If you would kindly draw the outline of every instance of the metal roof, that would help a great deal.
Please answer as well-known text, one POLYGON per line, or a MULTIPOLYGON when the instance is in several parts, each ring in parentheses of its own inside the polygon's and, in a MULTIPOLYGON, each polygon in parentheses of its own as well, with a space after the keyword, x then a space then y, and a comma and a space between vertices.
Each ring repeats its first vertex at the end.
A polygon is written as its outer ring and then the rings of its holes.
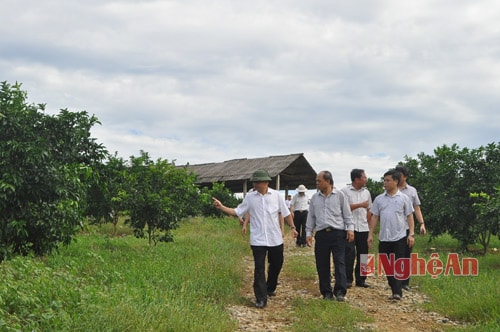
POLYGON ((217 183, 224 182, 226 187, 235 193, 245 192, 247 188, 251 188, 250 178, 256 169, 265 169, 269 174, 272 179, 270 187, 279 190, 294 190, 298 185, 303 184, 310 189, 315 188, 316 172, 311 166, 302 153, 287 155, 248 159, 247 158, 230 160, 218 163, 211 163, 182 166, 192 171, 197 177, 196 183, 201 186, 206 186, 211 187, 212 183, 217 183))

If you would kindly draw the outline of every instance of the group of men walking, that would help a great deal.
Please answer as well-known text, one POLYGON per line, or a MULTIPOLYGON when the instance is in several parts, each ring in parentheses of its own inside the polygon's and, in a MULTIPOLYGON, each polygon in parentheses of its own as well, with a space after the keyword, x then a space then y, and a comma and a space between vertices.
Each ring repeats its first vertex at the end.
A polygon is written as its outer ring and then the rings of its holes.
MULTIPOLYGON (((366 254, 373 242, 373 234, 377 224, 380 220, 379 252, 389 254, 394 253, 396 258, 408 256, 414 243, 413 213, 416 212, 417 218, 421 225, 420 231, 426 234, 420 207, 417 191, 406 183, 407 171, 403 168, 390 170, 384 174, 384 193, 376 197, 372 204, 371 194, 366 187, 367 179, 364 169, 355 169, 351 170, 351 183, 340 190, 335 189, 332 173, 328 171, 318 172, 316 179, 316 192, 309 199, 306 186, 301 185, 296 189, 297 193, 290 202, 288 207, 278 191, 269 187, 270 177, 265 170, 256 170, 250 180, 253 184, 254 189, 246 195, 242 203, 235 208, 226 207, 218 199, 213 198, 214 206, 227 214, 240 217, 250 216, 250 243, 254 259, 254 292, 256 299, 256 307, 265 308, 269 296, 275 296, 278 279, 283 263, 283 245, 284 223, 289 225, 298 247, 313 246, 313 236, 316 267, 319 279, 319 289, 323 299, 344 301, 347 293, 347 289, 353 286, 368 288, 366 277, 361 273, 360 255, 366 254), (331 277, 331 259, 333 255, 335 283, 332 288, 331 277), (266 280, 265 269, 266 255, 268 260, 268 275, 266 280), (410 196, 402 193, 408 191, 410 196)), ((391 300, 401 300, 403 283, 392 277, 387 278, 392 291, 391 300)))

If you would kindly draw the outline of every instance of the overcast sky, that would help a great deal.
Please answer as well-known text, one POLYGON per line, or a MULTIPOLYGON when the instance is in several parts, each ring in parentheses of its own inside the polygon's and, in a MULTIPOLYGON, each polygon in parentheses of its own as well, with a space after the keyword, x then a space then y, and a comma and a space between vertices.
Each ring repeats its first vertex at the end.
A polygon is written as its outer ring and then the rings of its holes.
POLYGON ((126 159, 144 149, 155 159, 160 158, 175 161, 176 165, 218 162, 233 159, 302 153, 316 171, 331 170, 338 188, 349 182, 351 168, 365 168, 368 177, 378 180, 384 172, 408 156, 415 158, 420 151, 431 155, 436 147, 456 143, 461 147, 477 148, 500 140, 500 1, 428 0, 409 1, 393 0, 338 1, 324 0, 183 1, 29 0, 2 0, 0 6, 0 81, 19 82, 27 93, 29 102, 47 104, 47 113, 54 114, 63 108, 95 114, 103 124, 93 129, 93 135, 112 153, 116 152, 126 159))

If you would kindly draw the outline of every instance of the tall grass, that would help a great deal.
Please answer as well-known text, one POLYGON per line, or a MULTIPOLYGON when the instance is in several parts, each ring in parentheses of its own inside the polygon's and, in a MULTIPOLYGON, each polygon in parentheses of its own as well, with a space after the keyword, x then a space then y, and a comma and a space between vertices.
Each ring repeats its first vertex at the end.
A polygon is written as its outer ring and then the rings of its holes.
POLYGON ((230 319, 225 309, 226 305, 238 301, 241 282, 240 260, 248 247, 235 226, 235 221, 221 220, 197 220, 183 222, 181 229, 175 233, 175 242, 149 247, 146 241, 129 236, 113 238, 105 235, 88 233, 77 238, 77 242, 44 260, 29 258, 18 258, 0 265, 0 272, 6 281, 0 285, 0 330, 7 331, 174 331, 234 331, 238 324, 230 319))
MULTIPOLYGON (((452 319, 469 323, 468 330, 487 331, 498 331, 500 324, 500 288, 498 284, 500 277, 500 254, 492 251, 484 256, 468 254, 459 255, 461 258, 471 256, 478 259, 479 271, 478 276, 457 276, 451 275, 447 276, 441 275, 436 278, 429 276, 412 277, 412 285, 418 286, 419 290, 428 295, 431 300, 423 306, 428 310, 438 312, 452 319)), ((456 252, 459 243, 448 235, 444 235, 430 241, 428 237, 421 237, 413 252, 418 252, 420 256, 429 258, 431 253, 439 253, 444 263, 449 252, 456 252)), ((500 244, 498 238, 494 237, 490 246, 498 248, 500 244)))
MULTIPOLYGON (((0 274, 3 279, 0 285, 0 331, 235 331, 239 325, 229 317, 227 305, 246 303, 240 296, 245 265, 242 258, 251 254, 247 238, 242 237, 235 218, 211 219, 194 218, 183 222, 174 233, 174 243, 161 243, 151 248, 145 240, 134 238, 127 227, 119 227, 117 236, 112 236, 112 227, 90 228, 77 237, 76 242, 45 258, 20 257, 0 263, 0 274)), ((479 277, 440 277, 434 280, 428 276, 412 278, 412 283, 430 296, 431 301, 425 304, 426 309, 440 312, 450 318, 470 322, 473 330, 482 331, 496 331, 500 321, 499 295, 500 263, 498 254, 492 253, 479 258, 479 277)), ((289 330, 295 331, 354 330, 357 323, 368 320, 363 312, 348 305, 314 299, 292 299, 293 312, 297 318, 289 330)), ((298 278, 306 289, 317 275, 312 257, 287 256, 283 273, 298 278)), ((425 238, 418 237, 416 252, 430 254, 431 248, 443 254, 455 248, 452 238, 441 237, 429 243, 425 238)), ((491 247, 500 246, 496 237, 491 247)))

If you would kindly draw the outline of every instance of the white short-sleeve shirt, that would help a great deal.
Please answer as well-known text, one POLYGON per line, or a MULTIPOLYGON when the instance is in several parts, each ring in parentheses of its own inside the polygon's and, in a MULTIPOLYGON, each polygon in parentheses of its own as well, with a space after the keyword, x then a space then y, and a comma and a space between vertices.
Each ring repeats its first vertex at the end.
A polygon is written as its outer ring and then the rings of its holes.
POLYGON ((235 212, 239 217, 243 218, 247 212, 250 214, 250 244, 254 246, 264 246, 273 247, 283 244, 283 237, 279 221, 280 213, 284 218, 290 215, 290 211, 286 206, 284 198, 274 189, 268 188, 267 193, 263 195, 255 190, 247 193, 242 203, 235 208, 235 212))
POLYGON ((378 195, 373 202, 371 210, 372 214, 380 217, 380 229, 379 240, 386 242, 394 242, 399 240, 406 236, 406 230, 408 227, 407 217, 413 213, 414 211, 409 197, 399 191, 393 196, 388 195, 390 194, 385 193, 378 195))
MULTIPOLYGON (((351 185, 353 184, 349 184, 341 189, 341 190, 345 195, 348 198, 349 204, 353 204, 360 203, 368 201, 368 209, 371 209, 372 203, 371 195, 368 189, 365 186, 358 190, 351 185)), ((357 232, 368 232, 369 230, 368 222, 367 217, 367 208, 358 208, 352 211, 354 226, 354 230, 357 232)))

